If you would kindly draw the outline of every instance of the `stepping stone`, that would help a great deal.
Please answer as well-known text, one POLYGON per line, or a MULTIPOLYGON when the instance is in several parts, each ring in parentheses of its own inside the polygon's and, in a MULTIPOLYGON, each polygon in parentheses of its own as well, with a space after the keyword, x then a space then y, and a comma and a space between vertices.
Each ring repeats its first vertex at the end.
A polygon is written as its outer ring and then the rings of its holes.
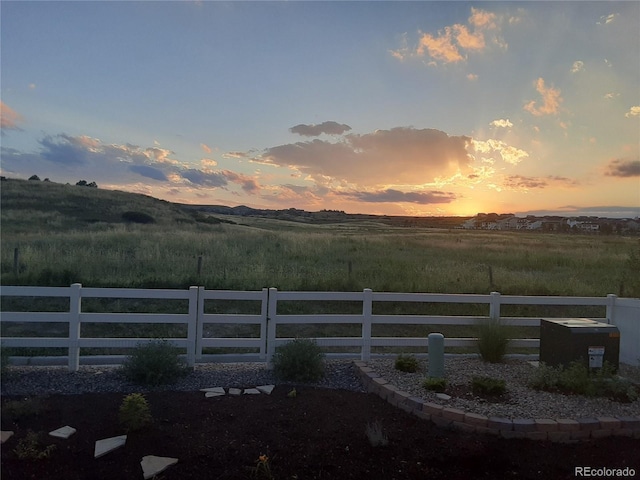
POLYGON ((437 392, 436 397, 442 400, 450 400, 451 398, 452 397, 448 395, 443 393, 438 393, 437 392))
POLYGON ((254 388, 248 388, 250 389, 245 389, 243 393, 246 394, 260 394, 260 392, 258 389, 254 388))
POLYGON ((143 471, 144 479, 149 479, 160 473, 170 466, 178 462, 177 458, 166 457, 162 457, 151 455, 149 455, 142 458, 141 465, 143 471))
POLYGON ((201 389, 201 391, 205 392, 205 397, 207 398, 219 396, 224 396, 225 392, 224 388, 220 387, 211 387, 213 388, 209 388, 201 389))
POLYGON ((76 432, 76 429, 72 427, 68 426, 64 426, 53 431, 49 432, 49 435, 59 438, 67 439, 76 432))
POLYGON ((265 394, 270 395, 273 390, 275 386, 273 385, 265 385, 261 386, 257 386, 256 389, 265 394))
POLYGON ((10 437, 14 435, 14 432, 12 431, 0 431, 0 443, 5 443, 10 437))
POLYGON ((241 389, 233 388, 229 388, 229 394, 232 395, 241 395, 242 391, 241 389))
POLYGON ((96 441, 95 445, 94 454, 94 458, 98 458, 126 444, 127 435, 122 435, 96 441))

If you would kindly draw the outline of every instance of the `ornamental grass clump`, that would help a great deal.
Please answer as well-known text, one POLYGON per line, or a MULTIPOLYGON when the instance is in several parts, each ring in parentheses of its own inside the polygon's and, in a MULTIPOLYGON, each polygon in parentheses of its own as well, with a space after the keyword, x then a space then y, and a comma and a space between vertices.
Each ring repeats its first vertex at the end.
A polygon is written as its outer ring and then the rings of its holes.
POLYGON ((381 425, 378 421, 371 423, 367 423, 365 432, 370 444, 374 447, 383 446, 387 446, 389 442, 388 438, 381 425))
POLYGON ((476 395, 500 395, 506 393, 506 383, 504 380, 481 376, 473 376, 471 384, 472 388, 472 392, 476 395))
POLYGON ((431 377, 424 380, 422 384, 423 388, 429 391, 433 391, 439 393, 443 393, 446 389, 446 379, 442 378, 431 377))
POLYGON ((399 354, 395 361, 395 369, 405 372, 412 373, 416 372, 418 369, 418 361, 415 356, 411 355, 407 355, 399 354))
POLYGON ((315 382, 320 380, 324 375, 324 354, 319 346, 311 339, 297 338, 277 348, 272 360, 274 372, 278 378, 289 381, 304 382, 315 382))
POLYGON ((142 344, 138 344, 134 349, 132 354, 126 358, 122 366, 122 372, 127 379, 135 383, 155 386, 163 384, 169 384, 174 383, 182 376, 187 374, 188 368, 185 362, 179 357, 178 350, 166 340, 155 340, 148 343, 142 344))
POLYGON ((508 327, 498 319, 491 319, 480 324, 476 327, 477 337, 477 347, 482 358, 485 362, 494 363, 502 363, 509 342, 508 333, 508 327))

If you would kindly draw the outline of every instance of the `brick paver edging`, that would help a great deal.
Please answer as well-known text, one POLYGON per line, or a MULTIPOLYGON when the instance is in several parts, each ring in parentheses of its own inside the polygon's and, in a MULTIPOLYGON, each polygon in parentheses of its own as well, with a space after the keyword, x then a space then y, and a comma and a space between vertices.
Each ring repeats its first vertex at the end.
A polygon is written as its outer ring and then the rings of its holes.
POLYGON ((574 442, 611 436, 622 436, 640 439, 640 417, 629 416, 563 419, 517 419, 490 417, 440 405, 411 395, 390 384, 363 361, 354 361, 367 392, 376 394, 393 405, 439 426, 456 429, 463 431, 496 435, 506 438, 526 438, 536 440, 546 440, 554 442, 574 442))

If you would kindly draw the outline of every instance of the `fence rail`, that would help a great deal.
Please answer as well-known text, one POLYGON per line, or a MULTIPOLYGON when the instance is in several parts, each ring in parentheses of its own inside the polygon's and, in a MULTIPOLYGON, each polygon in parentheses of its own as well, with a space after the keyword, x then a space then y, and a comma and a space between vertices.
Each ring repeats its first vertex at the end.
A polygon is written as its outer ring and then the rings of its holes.
MULTIPOLYGON (((8 286, 0 287, 0 297, 65 297, 69 299, 68 312, 28 312, 2 311, 2 324, 42 322, 67 323, 68 337, 35 337, 1 336, 0 340, 2 347, 22 348, 35 347, 54 347, 68 349, 67 362, 70 371, 78 370, 81 361, 80 348, 132 348, 138 344, 153 341, 155 338, 94 338, 81 336, 82 324, 182 324, 183 337, 166 338, 175 346, 185 349, 188 365, 208 361, 270 361, 277 347, 293 339, 278 334, 278 326, 318 324, 324 325, 341 324, 356 326, 358 333, 351 336, 318 336, 314 338, 319 346, 326 348, 328 357, 355 356, 367 361, 376 353, 371 350, 382 347, 427 347, 427 336, 372 336, 372 325, 415 325, 472 326, 489 319, 500 319, 512 326, 536 327, 540 325, 540 317, 501 316, 501 305, 603 306, 604 316, 591 319, 614 324, 621 330, 620 361, 640 366, 640 299, 625 299, 612 295, 596 297, 508 296, 495 292, 488 294, 448 294, 376 292, 366 289, 361 292, 296 292, 265 288, 260 291, 223 291, 194 286, 186 290, 103 288, 86 288, 74 283, 69 287, 36 287, 8 286), (185 300, 187 305, 182 313, 146 313, 88 312, 82 310, 82 299, 185 300), (455 315, 373 314, 375 305, 389 302, 410 302, 418 304, 479 304, 487 314, 471 316, 455 315), (332 314, 319 313, 303 314, 284 314, 277 306, 282 302, 354 302, 362 304, 358 313, 332 314), (259 305, 259 313, 206 313, 206 301, 252 302, 259 305), (240 337, 210 336, 206 334, 209 327, 227 324, 253 326, 253 335, 240 337), (255 353, 205 354, 203 349, 251 349, 255 353)), ((445 338, 446 348, 473 347, 477 341, 474 337, 445 338)), ((538 349, 539 338, 512 338, 510 347, 538 349)), ((100 357, 105 364, 121 361, 122 354, 100 357)), ((88 361, 91 357, 84 354, 82 361, 88 361)))

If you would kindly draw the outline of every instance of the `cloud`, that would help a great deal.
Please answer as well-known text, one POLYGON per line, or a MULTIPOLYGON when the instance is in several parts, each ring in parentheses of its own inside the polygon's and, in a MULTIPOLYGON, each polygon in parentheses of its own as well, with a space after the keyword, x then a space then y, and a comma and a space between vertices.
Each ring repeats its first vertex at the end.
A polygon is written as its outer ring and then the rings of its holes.
POLYGON ((622 159, 614 159, 609 162, 607 170, 604 174, 608 176, 627 178, 632 177, 640 177, 640 160, 622 159))
POLYGON ((472 7, 470 16, 466 24, 455 24, 446 26, 435 34, 418 31, 419 36, 415 48, 409 48, 406 35, 403 36, 402 45, 399 49, 391 51, 392 56, 400 60, 410 57, 430 57, 434 63, 440 62, 444 64, 461 62, 466 60, 469 53, 480 52, 486 50, 489 44, 496 45, 505 49, 506 45, 500 37, 500 24, 503 19, 494 13, 472 7))
POLYGON ((503 161, 516 166, 518 164, 530 155, 525 151, 509 145, 502 141, 493 139, 490 139, 485 141, 479 140, 472 140, 472 147, 475 152, 482 154, 487 154, 498 153, 503 161))
POLYGON ((584 62, 580 61, 575 61, 572 66, 571 71, 571 73, 576 73, 580 72, 584 70, 584 62))
POLYGON ((512 175, 505 178, 504 183, 504 187, 512 189, 520 189, 525 190, 537 188, 541 189, 549 187, 573 187, 578 184, 575 180, 565 177, 557 176, 533 177, 518 175, 512 175))
POLYGON ((164 173, 160 170, 151 166, 145 165, 130 165, 129 170, 142 176, 145 177, 160 181, 167 181, 168 179, 164 173))
POLYGON ((640 106, 632 106, 629 111, 625 115, 626 118, 636 117, 640 116, 640 106))
POLYGON ((560 90, 551 87, 547 87, 543 78, 540 77, 536 82, 536 89, 542 98, 542 105, 538 106, 535 101, 531 101, 524 106, 524 110, 525 110, 536 116, 549 115, 558 113, 560 104, 563 100, 560 95, 560 90))
POLYGON ((201 143, 200 146, 204 152, 210 154, 212 153, 212 149, 207 145, 203 143, 201 143))
POLYGON ((457 198, 455 194, 450 192, 433 191, 425 192, 404 192, 393 189, 386 189, 384 190, 369 192, 371 191, 340 192, 339 195, 346 196, 362 202, 379 203, 411 203, 424 205, 433 204, 451 203, 457 198))
POLYGON ((462 136, 449 136, 444 132, 432 129, 416 129, 408 127, 399 127, 389 130, 378 130, 372 133, 360 135, 352 134, 344 136, 340 141, 332 142, 315 139, 311 141, 282 145, 266 149, 255 161, 283 167, 290 167, 311 178, 319 184, 334 182, 345 182, 355 185, 421 184, 431 181, 438 176, 449 175, 468 168, 472 159, 466 150, 471 141, 470 137, 462 136))
POLYGON ((335 135, 340 135, 352 129, 351 127, 345 124, 340 124, 334 121, 327 121, 316 125, 315 124, 311 125, 300 124, 290 128, 290 132, 305 136, 314 137, 322 134, 335 135))
POLYGON ((611 23, 615 20, 618 15, 619 14, 608 14, 610 15, 605 15, 601 16, 599 20, 596 24, 601 25, 603 25, 611 23))
POLYGON ((193 184, 202 187, 208 187, 212 188, 225 187, 230 183, 239 184, 244 191, 248 193, 256 193, 260 190, 260 186, 254 178, 228 170, 211 171, 196 169, 185 169, 178 172, 179 175, 193 184))
POLYGON ((511 123, 509 119, 499 119, 491 122, 490 125, 496 127, 505 128, 509 128, 513 127, 512 121, 511 123))
POLYGON ((21 130, 18 124, 23 121, 23 117, 6 104, 0 100, 0 128, 3 130, 21 130))

